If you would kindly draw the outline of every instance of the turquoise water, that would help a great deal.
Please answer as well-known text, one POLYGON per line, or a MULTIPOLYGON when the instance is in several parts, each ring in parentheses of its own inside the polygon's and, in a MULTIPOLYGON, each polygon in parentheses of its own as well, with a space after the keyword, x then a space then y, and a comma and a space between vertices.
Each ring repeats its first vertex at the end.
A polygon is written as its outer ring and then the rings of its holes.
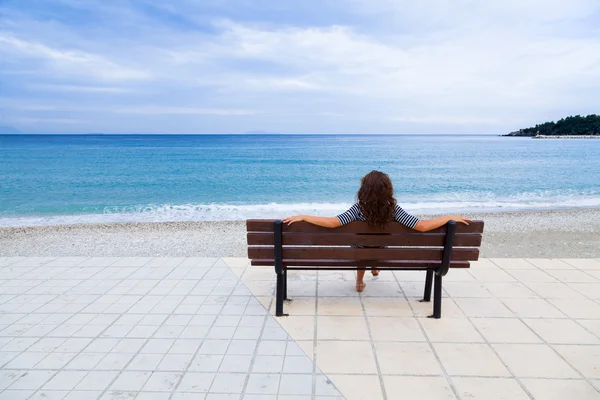
POLYGON ((96 135, 0 135, 0 226, 94 222, 212 220, 279 217, 297 213, 331 215, 343 210, 353 202, 361 176, 373 169, 381 169, 392 177, 400 204, 413 213, 470 212, 533 209, 549 209, 600 206, 600 140, 538 140, 492 136, 452 135, 96 135))

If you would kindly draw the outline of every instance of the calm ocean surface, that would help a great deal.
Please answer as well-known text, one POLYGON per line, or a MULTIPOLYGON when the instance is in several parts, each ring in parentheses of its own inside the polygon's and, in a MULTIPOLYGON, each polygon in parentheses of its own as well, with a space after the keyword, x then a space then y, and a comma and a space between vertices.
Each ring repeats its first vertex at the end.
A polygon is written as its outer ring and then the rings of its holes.
POLYGON ((389 174, 394 182, 399 203, 410 212, 422 214, 513 210, 600 207, 600 140, 543 140, 465 135, 107 135, 0 135, 0 226, 36 225, 91 222, 225 220, 280 217, 298 213, 329 215, 342 211, 354 201, 360 178, 372 169, 379 169, 389 174))

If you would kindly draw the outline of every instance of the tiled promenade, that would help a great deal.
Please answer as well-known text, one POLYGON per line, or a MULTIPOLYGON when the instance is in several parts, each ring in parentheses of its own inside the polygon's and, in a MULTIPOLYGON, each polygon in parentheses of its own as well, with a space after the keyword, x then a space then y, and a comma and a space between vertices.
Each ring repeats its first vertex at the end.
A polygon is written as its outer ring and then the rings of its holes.
POLYGON ((281 399, 285 400, 378 399, 600 399, 600 259, 483 259, 468 270, 451 270, 445 278, 442 320, 427 319, 432 304, 417 302, 423 288, 424 272, 383 272, 377 279, 369 276, 364 294, 355 293, 353 272, 305 272, 289 274, 289 294, 294 300, 285 306, 291 317, 272 318, 274 279, 273 268, 249 267, 246 259, 170 258, 0 258, 0 400, 41 399, 175 399, 281 399))

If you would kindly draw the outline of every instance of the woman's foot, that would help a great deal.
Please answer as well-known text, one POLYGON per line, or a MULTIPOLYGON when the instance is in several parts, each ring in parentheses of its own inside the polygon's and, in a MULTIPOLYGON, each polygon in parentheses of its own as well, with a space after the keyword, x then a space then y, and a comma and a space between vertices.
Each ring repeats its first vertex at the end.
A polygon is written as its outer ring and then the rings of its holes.
POLYGON ((364 282, 358 283, 357 281, 356 286, 356 291, 360 293, 361 291, 362 293, 366 286, 366 284, 364 282))
POLYGON ((375 277, 379 275, 380 270, 373 270, 371 271, 373 276, 375 277))

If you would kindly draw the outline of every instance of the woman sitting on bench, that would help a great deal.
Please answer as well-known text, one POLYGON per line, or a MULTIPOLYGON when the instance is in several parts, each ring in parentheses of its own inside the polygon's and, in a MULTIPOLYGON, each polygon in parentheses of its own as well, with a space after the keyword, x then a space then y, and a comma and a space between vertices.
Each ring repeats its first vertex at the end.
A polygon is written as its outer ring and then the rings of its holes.
MULTIPOLYGON (((430 231, 444 225, 451 220, 468 225, 469 221, 459 216, 445 216, 429 220, 421 220, 409 214, 400 207, 394 197, 393 185, 388 175, 382 172, 373 170, 361 179, 361 186, 357 194, 358 202, 345 212, 335 217, 323 217, 302 215, 289 217, 283 220, 284 223, 290 224, 303 221, 323 227, 334 228, 356 221, 366 221, 370 227, 383 229, 390 221, 396 221, 412 229, 422 232, 430 231)), ((357 270, 356 290, 361 293, 366 286, 363 280, 366 270, 357 270)), ((373 276, 378 276, 379 270, 372 270, 373 276)))

